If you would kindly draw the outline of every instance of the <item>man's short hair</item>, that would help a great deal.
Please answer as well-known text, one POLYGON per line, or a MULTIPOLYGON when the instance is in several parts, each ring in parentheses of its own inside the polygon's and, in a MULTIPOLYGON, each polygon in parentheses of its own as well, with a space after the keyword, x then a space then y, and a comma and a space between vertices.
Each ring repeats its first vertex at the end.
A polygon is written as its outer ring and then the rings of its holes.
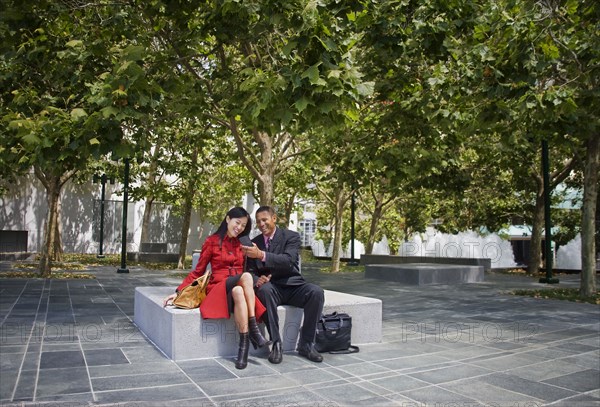
POLYGON ((265 205, 266 206, 260 206, 256 211, 256 213, 267 211, 272 216, 276 214, 276 213, 273 207, 265 205))

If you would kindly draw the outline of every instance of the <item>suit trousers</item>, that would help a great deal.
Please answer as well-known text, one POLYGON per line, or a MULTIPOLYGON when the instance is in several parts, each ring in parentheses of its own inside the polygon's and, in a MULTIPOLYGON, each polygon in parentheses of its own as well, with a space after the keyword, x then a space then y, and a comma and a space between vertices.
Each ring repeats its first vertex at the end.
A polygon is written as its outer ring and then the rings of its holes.
POLYGON ((266 307, 267 329, 273 342, 281 340, 277 310, 278 305, 291 305, 304 309, 304 316, 303 325, 301 329, 300 344, 311 343, 315 341, 317 323, 321 316, 324 304, 324 291, 320 286, 310 283, 304 283, 300 285, 279 285, 275 283, 269 282, 264 284, 258 289, 256 294, 260 300, 266 307))

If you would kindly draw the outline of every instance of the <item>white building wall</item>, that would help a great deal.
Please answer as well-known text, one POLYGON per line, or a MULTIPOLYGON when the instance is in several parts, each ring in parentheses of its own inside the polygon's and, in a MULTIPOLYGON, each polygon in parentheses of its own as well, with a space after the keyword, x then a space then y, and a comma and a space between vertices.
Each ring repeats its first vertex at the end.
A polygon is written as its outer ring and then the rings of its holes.
POLYGON ((0 197, 0 230, 28 231, 28 247, 30 251, 34 248, 40 247, 43 240, 43 227, 47 211, 41 208, 47 208, 46 194, 36 186, 41 186, 33 174, 29 174, 25 177, 20 178, 8 186, 8 190, 4 195, 0 197))
MULTIPOLYGON (((78 185, 71 181, 67 182, 63 188, 60 201, 61 219, 61 235, 64 251, 70 253, 99 253, 99 227, 101 183, 93 184, 90 179, 89 183, 78 185)), ((0 230, 28 231, 28 252, 39 252, 43 244, 44 236, 44 225, 46 221, 48 207, 45 190, 34 174, 30 173, 8 186, 8 191, 0 197, 0 230)), ((104 254, 121 253, 122 216, 122 196, 116 194, 122 187, 116 184, 112 186, 108 181, 105 185, 105 209, 103 249, 104 254)), ((168 243, 168 252, 178 253, 181 219, 173 214, 166 205, 154 204, 150 230, 151 242, 168 243)), ((127 236, 127 251, 137 251, 139 247, 144 207, 144 201, 128 203, 127 236)), ((202 242, 211 228, 205 226, 203 236, 199 236, 200 230, 200 220, 197 213, 192 213, 187 249, 188 254, 201 247, 202 242)))
MULTIPOLYGON (((99 253, 101 183, 93 183, 91 179, 87 183, 77 184, 72 181, 67 182, 63 188, 60 201, 61 221, 60 225, 63 250, 68 253, 99 253)), ((28 252, 40 252, 43 245, 44 231, 48 208, 45 189, 32 172, 8 186, 7 193, 0 197, 0 230, 28 232, 28 252)), ((111 184, 107 182, 105 186, 103 254, 117 254, 121 252, 122 217, 122 196, 118 193, 123 187, 119 184, 111 184)), ((149 233, 149 243, 167 243, 167 252, 176 254, 179 249, 181 218, 173 214, 168 205, 155 203, 153 207, 149 233)), ((134 252, 139 250, 145 201, 128 202, 127 227, 127 251, 134 252)), ((197 213, 192 213, 187 246, 187 255, 199 249, 207 235, 214 232, 214 227, 205 224, 200 237, 201 221, 197 213)), ((242 197, 242 204, 252 216, 253 226, 252 236, 259 234, 254 221, 255 210, 260 206, 249 192, 242 197)), ((290 229, 297 230, 301 223, 296 213, 291 216, 290 229)))

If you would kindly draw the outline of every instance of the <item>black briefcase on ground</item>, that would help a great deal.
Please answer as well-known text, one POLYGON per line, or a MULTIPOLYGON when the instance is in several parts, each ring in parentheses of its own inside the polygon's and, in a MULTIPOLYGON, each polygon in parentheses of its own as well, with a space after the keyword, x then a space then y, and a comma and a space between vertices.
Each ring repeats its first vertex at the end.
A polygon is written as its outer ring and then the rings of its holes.
POLYGON ((341 313, 335 312, 334 313, 322 315, 317 324, 315 347, 316 351, 323 353, 325 352, 341 354, 346 353, 355 353, 359 351, 359 347, 351 345, 352 317, 345 313, 341 313))

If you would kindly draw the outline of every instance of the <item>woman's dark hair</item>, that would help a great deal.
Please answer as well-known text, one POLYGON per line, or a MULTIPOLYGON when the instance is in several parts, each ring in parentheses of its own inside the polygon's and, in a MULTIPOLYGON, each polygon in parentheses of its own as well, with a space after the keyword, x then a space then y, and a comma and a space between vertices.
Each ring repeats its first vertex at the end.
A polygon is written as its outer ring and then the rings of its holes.
POLYGON ((248 212, 244 208, 240 207, 234 207, 228 211, 225 217, 217 230, 214 234, 219 235, 219 239, 220 245, 227 234, 227 216, 231 219, 240 218, 247 217, 247 223, 245 229, 237 237, 245 236, 249 234, 252 228, 252 223, 251 218, 248 212))

